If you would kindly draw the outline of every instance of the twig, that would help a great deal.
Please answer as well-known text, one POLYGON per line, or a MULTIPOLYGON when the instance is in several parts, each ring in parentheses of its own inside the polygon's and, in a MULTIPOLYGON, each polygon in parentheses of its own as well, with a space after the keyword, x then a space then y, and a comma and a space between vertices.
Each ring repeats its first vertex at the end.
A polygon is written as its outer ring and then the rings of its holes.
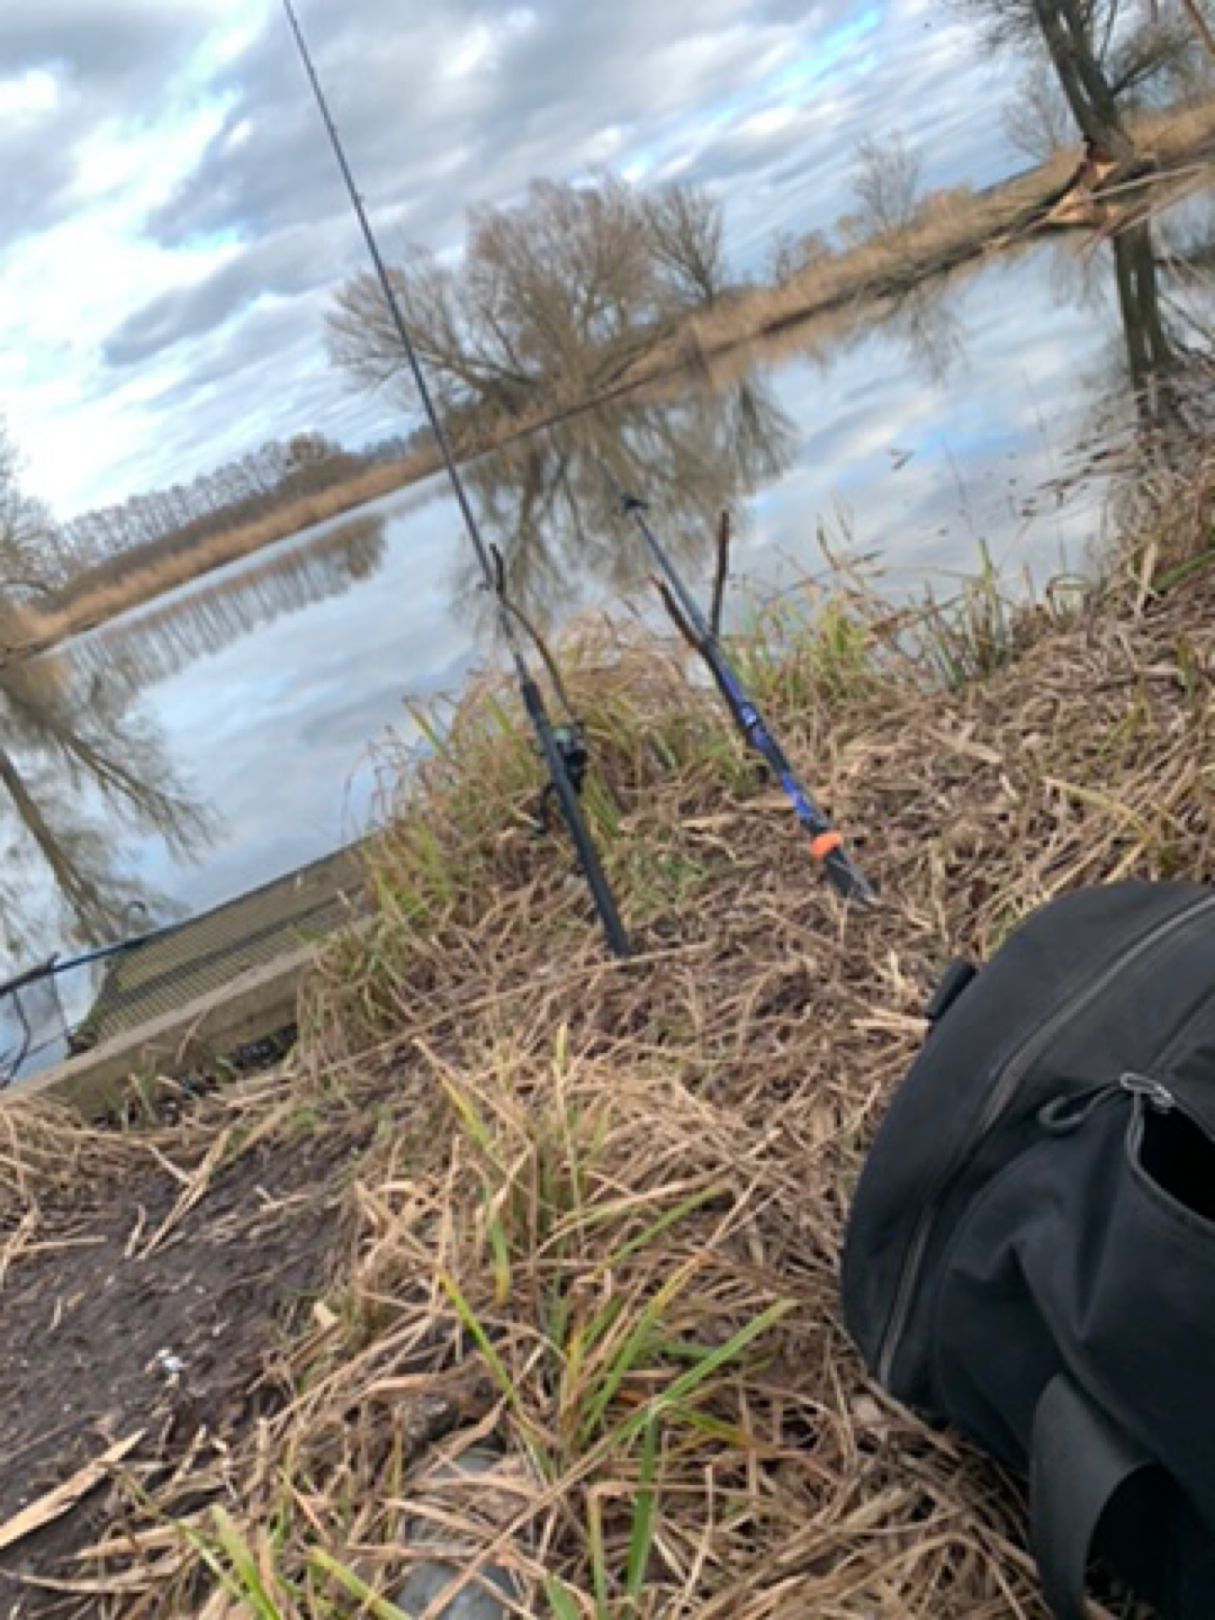
POLYGON ((717 537, 717 561, 711 602, 710 625, 714 638, 720 635, 725 592, 729 575, 731 527, 729 510, 723 508, 720 516, 717 537))
POLYGON ((682 637, 694 652, 703 653, 700 640, 682 612, 667 584, 656 578, 652 580, 669 616, 682 637))
POLYGON ((495 569, 495 591, 504 609, 512 616, 532 642, 545 667, 559 701, 571 720, 575 719, 575 712, 552 653, 536 625, 510 597, 507 591, 504 561, 500 549, 492 542, 489 548, 493 558, 495 569))
POLYGON ((24 1508, 0 1527, 0 1548, 8 1548, 64 1514, 105 1479, 110 1469, 125 1457, 141 1440, 145 1431, 141 1430, 112 1445, 106 1452, 80 1469, 68 1479, 24 1508))

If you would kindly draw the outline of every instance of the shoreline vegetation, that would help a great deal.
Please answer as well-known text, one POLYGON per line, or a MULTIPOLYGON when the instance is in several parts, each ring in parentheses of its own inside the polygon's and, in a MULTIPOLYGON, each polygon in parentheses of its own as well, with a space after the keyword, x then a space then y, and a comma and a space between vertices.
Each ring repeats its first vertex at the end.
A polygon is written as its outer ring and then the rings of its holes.
POLYGON ((997 1618, 1040 1612, 1016 1488, 954 1437, 929 1431, 868 1383, 837 1317, 836 1260, 848 1195, 873 1126, 922 1037, 921 1009, 933 978, 959 951, 985 957, 1030 908, 1085 881, 1209 876, 1215 851, 1214 450, 1203 444, 1126 484, 1121 544, 1105 578, 1013 605, 984 577, 946 607, 889 605, 852 580, 769 609, 731 643, 749 682, 881 890, 877 912, 845 913, 811 865, 795 827, 677 643, 598 623, 570 633, 565 674, 595 756, 585 802, 639 953, 629 964, 607 962, 561 838, 537 839, 528 822, 541 775, 514 697, 489 675, 434 732, 434 755, 409 784, 367 867, 375 923, 327 950, 305 995, 299 1043, 284 1067, 198 1096, 174 1087, 135 1090, 125 1115, 98 1129, 18 1098, 1 1110, 0 1596, 28 1616, 309 1620, 356 1613, 401 1620, 462 1581, 499 1591, 518 1613, 556 1620, 775 1620, 786 1613, 997 1618), (104 1455, 83 1501, 54 1490, 104 1455))
MULTIPOLYGON (((1043 228, 1090 229, 1101 225, 1100 204, 1051 220, 1051 212, 1077 165, 1070 151, 979 193, 965 187, 924 197, 909 224, 836 251, 829 250, 783 280, 728 290, 700 309, 685 314, 674 331, 660 335, 607 388, 585 397, 550 397, 544 405, 458 437, 458 453, 463 460, 499 448, 528 433, 638 391, 670 384, 682 375, 796 327, 848 311, 857 317, 868 307, 906 295, 923 283, 984 256, 1032 240, 1043 228)), ((434 448, 424 445, 387 464, 359 464, 326 487, 289 497, 268 511, 183 546, 172 536, 136 547, 64 589, 50 604, 8 604, 0 631, 0 665, 30 657, 212 571, 436 473, 441 466, 434 448)), ((1209 156, 1215 140, 1215 98, 1176 112, 1142 116, 1135 133, 1156 171, 1114 194, 1123 204, 1141 201, 1144 189, 1209 156)))

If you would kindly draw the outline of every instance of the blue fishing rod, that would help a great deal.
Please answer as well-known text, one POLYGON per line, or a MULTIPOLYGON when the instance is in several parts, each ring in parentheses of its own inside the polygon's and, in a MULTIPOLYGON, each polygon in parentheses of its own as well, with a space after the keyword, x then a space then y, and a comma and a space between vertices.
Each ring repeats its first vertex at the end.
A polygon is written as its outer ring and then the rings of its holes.
POLYGON ((809 836, 810 855, 820 862, 830 883, 843 898, 873 906, 877 900, 876 893, 845 847, 844 838, 804 785, 749 694, 722 646, 715 623, 710 622, 685 584, 667 552, 655 534, 647 518, 647 505, 640 497, 623 489, 605 466, 605 472, 616 493, 622 511, 633 520, 652 559, 662 575, 664 599, 677 625, 705 662, 745 742, 766 761, 788 797, 796 817, 809 836))
POLYGON ((508 601, 503 578, 481 533, 440 416, 433 399, 397 295, 372 228, 291 0, 282 0, 286 15, 377 277, 393 325, 484 578, 496 604, 502 636, 514 665, 522 700, 550 778, 552 796, 556 798, 610 950, 620 959, 631 955, 630 943, 586 821, 579 790, 586 763, 585 743, 578 726, 556 727, 550 718, 542 691, 528 668, 518 627, 521 616, 508 601))

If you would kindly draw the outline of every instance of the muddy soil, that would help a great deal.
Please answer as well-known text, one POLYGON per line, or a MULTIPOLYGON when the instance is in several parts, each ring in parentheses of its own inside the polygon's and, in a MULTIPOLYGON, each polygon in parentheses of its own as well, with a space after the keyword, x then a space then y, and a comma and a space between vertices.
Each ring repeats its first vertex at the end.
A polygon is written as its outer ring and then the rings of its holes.
MULTIPOLYGON (((151 1482, 201 1435, 211 1444, 241 1427, 275 1398, 263 1375, 275 1346, 323 1285, 339 1235, 339 1205, 353 1143, 322 1136, 250 1151, 211 1176, 203 1195, 188 1211, 181 1208, 187 1182, 154 1164, 113 1193, 45 1217, 37 1230, 35 1252, 11 1266, 0 1288, 0 1544, 11 1518, 118 1442, 141 1435, 121 1464, 151 1482)), ((103 1482, 64 1515, 0 1552, 0 1617, 88 1614, 88 1599, 41 1584, 88 1575, 72 1556, 113 1525, 119 1499, 115 1485, 103 1482)))

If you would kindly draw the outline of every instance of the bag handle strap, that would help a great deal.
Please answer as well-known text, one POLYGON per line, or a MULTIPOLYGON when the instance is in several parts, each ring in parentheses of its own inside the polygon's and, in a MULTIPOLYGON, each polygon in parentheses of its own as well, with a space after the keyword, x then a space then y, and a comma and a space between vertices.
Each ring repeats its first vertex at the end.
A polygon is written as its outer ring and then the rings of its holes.
POLYGON ((1048 1384, 1037 1405, 1032 1426, 1030 1482, 1030 1538, 1048 1607, 1056 1620, 1086 1620, 1085 1578, 1101 1516, 1122 1486, 1155 1461, 1114 1428, 1065 1376, 1057 1376, 1048 1384))

